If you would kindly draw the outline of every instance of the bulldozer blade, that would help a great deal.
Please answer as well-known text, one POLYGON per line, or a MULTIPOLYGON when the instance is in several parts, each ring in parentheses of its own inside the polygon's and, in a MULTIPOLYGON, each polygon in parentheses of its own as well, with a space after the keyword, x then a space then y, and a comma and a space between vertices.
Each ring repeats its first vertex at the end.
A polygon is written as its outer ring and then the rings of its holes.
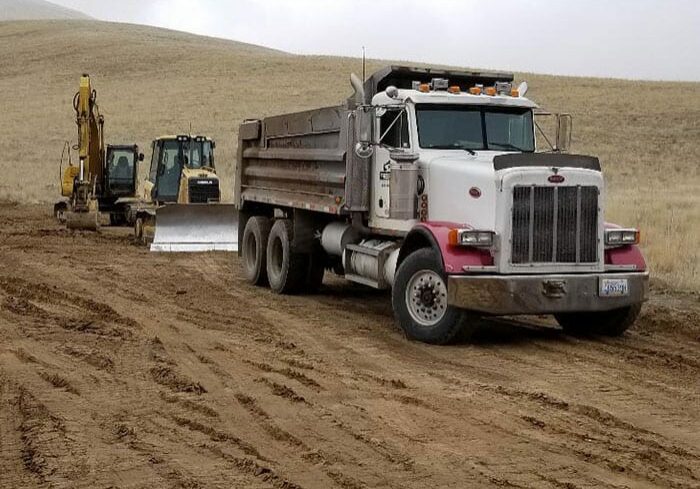
POLYGON ((150 248, 151 252, 195 252, 218 251, 238 251, 238 213, 234 205, 226 204, 174 204, 161 207, 156 210, 156 221, 154 238, 150 248))
POLYGON ((99 231, 100 227, 100 217, 99 212, 93 211, 86 211, 84 212, 65 212, 64 216, 67 228, 73 230, 78 230, 99 231))

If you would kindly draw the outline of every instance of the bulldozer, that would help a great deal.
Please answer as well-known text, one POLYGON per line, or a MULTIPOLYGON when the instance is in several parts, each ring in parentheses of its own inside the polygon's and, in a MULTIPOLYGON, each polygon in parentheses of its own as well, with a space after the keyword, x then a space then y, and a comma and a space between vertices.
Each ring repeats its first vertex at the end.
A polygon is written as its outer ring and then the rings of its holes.
POLYGON ((78 152, 78 164, 73 164, 70 153, 71 147, 67 142, 68 165, 63 169, 64 154, 61 159, 61 192, 63 199, 54 205, 54 215, 70 229, 98 231, 101 225, 102 213, 109 214, 111 225, 124 225, 128 224, 130 206, 137 201, 136 194, 138 163, 145 158, 136 144, 122 145, 104 145, 104 117, 100 114, 96 92, 92 87, 90 76, 84 73, 80 80, 79 91, 74 95, 73 103, 78 131, 78 143, 71 148, 78 152))
POLYGON ((220 179, 216 173, 214 156, 215 142, 206 136, 186 134, 159 137, 153 141, 151 165, 139 203, 130 217, 134 223, 134 234, 137 241, 143 244, 150 244, 151 251, 169 252, 237 251, 237 213, 233 205, 221 203, 220 179))

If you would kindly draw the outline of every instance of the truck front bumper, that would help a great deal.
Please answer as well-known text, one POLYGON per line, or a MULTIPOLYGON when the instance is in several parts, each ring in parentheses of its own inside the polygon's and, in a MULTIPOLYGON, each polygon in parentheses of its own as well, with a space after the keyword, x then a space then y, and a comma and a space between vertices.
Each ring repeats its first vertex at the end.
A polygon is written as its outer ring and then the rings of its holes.
POLYGON ((644 302, 648 297, 649 273, 630 273, 564 274, 552 275, 470 275, 448 276, 448 304, 460 308, 494 315, 543 314, 567 312, 581 312, 608 311, 644 302), (607 297, 601 296, 600 286, 603 279, 627 279, 627 294, 623 296, 607 297))

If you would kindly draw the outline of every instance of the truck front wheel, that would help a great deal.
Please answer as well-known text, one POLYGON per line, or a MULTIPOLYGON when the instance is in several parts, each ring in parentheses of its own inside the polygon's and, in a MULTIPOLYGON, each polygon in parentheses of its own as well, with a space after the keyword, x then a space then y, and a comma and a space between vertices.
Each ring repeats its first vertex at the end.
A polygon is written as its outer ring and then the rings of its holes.
POLYGON ((308 255, 293 252, 293 225, 290 219, 277 219, 271 229, 268 240, 266 257, 267 261, 266 267, 270 289, 279 294, 292 294, 300 292, 306 283, 309 270, 308 255))
POLYGON ((254 216, 247 221, 242 238, 241 251, 244 274, 248 282, 257 286, 263 286, 268 284, 266 251, 271 227, 269 218, 258 216, 254 216))
POLYGON ((607 336, 620 336, 626 332, 635 322, 641 311, 641 303, 627 307, 603 312, 589 312, 556 314, 555 318, 565 332, 575 335, 588 335, 597 334, 607 336))
POLYGON ((399 266, 392 292, 392 303, 394 312, 399 324, 409 338, 427 343, 440 345, 449 343, 462 331, 467 335, 472 328, 467 323, 467 314, 463 311, 447 304, 447 280, 440 257, 433 249, 425 248, 411 253, 399 266))

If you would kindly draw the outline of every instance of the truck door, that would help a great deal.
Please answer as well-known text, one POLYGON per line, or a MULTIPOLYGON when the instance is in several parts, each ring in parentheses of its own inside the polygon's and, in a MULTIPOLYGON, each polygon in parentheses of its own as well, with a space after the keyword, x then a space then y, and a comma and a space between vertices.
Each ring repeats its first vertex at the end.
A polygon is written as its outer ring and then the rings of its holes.
POLYGON ((409 127, 407 111, 403 108, 388 108, 378 119, 378 132, 379 144, 376 149, 375 153, 373 175, 373 187, 375 191, 372 196, 372 207, 374 216, 381 218, 390 218, 390 166, 391 160, 389 155, 393 148, 410 148, 409 127))

